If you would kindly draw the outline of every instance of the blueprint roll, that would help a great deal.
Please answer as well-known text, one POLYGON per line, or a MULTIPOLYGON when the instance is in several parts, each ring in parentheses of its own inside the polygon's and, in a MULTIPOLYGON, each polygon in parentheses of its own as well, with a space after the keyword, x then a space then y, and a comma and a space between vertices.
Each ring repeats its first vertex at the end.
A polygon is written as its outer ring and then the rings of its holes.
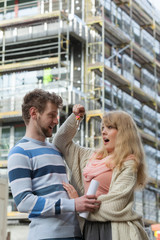
MULTIPOLYGON (((90 184, 86 195, 95 195, 99 185, 99 182, 96 180, 92 179, 90 184)), ((87 218, 89 214, 89 212, 83 212, 79 214, 80 217, 87 218)))

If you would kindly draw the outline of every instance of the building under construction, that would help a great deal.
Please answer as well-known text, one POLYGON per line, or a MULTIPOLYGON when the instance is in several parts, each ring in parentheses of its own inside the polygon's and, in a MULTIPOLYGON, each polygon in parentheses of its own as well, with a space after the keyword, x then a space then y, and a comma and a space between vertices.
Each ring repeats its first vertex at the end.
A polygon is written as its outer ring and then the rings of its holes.
MULTIPOLYGON (((160 96, 160 15, 147 0, 38 0, 0 0, 0 7, 0 177, 7 178, 7 155, 9 150, 25 134, 25 126, 21 116, 21 107, 22 99, 25 93, 36 88, 42 88, 49 91, 53 91, 61 95, 64 101, 64 107, 60 114, 60 125, 71 112, 73 104, 80 103, 86 107, 86 117, 75 140, 85 146, 96 147, 100 142, 100 123, 103 112, 115 109, 122 109, 132 115, 138 126, 143 141, 149 173, 149 182, 145 190, 136 194, 136 202, 135 207, 137 211, 143 214, 146 226, 160 222, 160 140, 160 96)), ((10 192, 8 203, 8 218, 17 217, 23 217, 15 213, 16 209, 10 192)))

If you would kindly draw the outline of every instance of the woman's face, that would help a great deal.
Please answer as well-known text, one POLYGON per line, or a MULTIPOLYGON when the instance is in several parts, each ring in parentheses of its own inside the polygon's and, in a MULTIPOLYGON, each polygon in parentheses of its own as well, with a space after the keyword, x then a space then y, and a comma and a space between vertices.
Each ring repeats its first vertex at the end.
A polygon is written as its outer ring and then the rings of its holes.
POLYGON ((103 122, 102 124, 102 133, 103 143, 108 153, 110 154, 114 151, 115 147, 116 138, 118 130, 114 127, 108 125, 107 127, 103 122))

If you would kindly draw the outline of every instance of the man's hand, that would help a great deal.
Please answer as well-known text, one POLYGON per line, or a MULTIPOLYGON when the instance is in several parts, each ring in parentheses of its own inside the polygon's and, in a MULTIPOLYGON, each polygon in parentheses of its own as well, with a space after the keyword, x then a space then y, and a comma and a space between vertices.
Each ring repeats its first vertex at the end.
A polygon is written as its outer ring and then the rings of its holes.
POLYGON ((84 196, 77 198, 75 198, 75 208, 77 212, 86 212, 86 211, 90 212, 94 212, 94 211, 99 209, 100 205, 101 202, 96 199, 98 198, 94 195, 84 195, 84 196))
POLYGON ((73 107, 73 113, 77 116, 81 116, 79 117, 83 118, 85 114, 85 110, 84 106, 83 106, 80 104, 75 104, 73 107))

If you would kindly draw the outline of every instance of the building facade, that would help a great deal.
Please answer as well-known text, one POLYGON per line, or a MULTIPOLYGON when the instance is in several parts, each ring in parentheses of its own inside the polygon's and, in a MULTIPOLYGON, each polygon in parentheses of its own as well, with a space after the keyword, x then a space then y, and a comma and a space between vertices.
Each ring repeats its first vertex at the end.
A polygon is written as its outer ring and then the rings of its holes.
MULTIPOLYGON (((4 0, 0 5, 0 177, 7 177, 7 155, 9 150, 25 134, 25 127, 21 115, 21 107, 22 99, 25 93, 36 88, 42 88, 49 91, 54 91, 62 96, 65 104, 60 114, 60 125, 71 111, 73 104, 80 103, 86 107, 86 118, 75 140, 86 146, 95 147, 100 143, 100 121, 104 111, 116 109, 122 109, 132 115, 138 126, 144 145, 149 175, 149 182, 144 192, 137 192, 135 208, 143 214, 146 225, 160 222, 160 143, 159 139, 160 135, 160 40, 160 21, 159 14, 148 1, 134 0, 42 0, 4 0)), ((10 192, 8 211, 12 213, 16 209, 10 192)))

